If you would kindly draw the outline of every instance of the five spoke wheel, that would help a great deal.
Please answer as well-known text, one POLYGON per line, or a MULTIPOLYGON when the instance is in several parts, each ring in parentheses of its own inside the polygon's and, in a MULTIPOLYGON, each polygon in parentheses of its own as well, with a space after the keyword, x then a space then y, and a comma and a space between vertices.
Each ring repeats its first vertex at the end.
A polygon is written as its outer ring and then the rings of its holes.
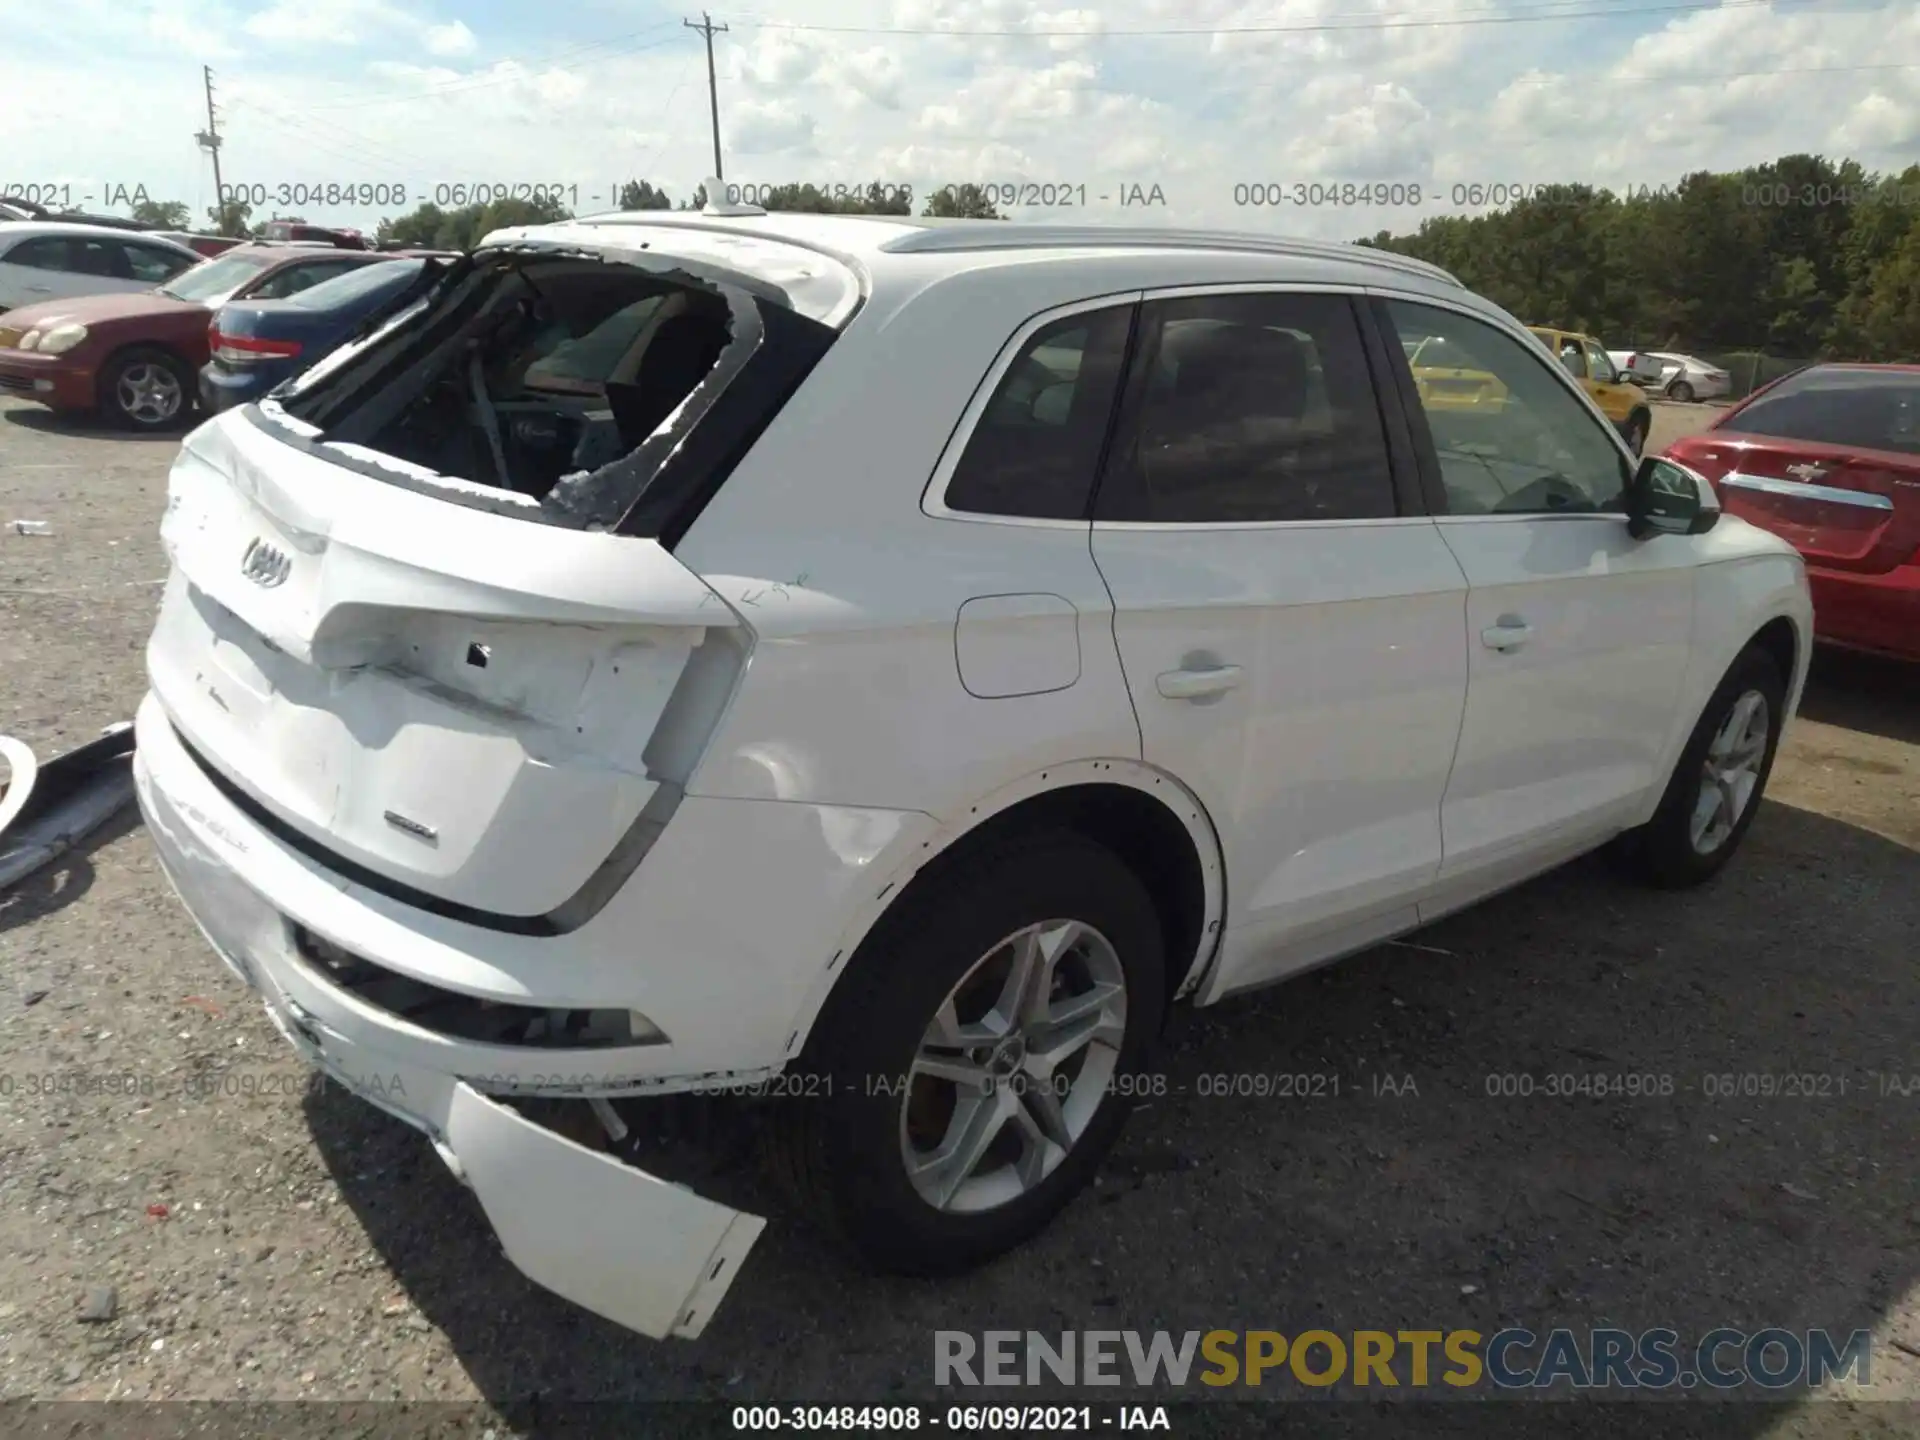
POLYGON ((1006 1204, 1043 1182, 1074 1147, 1106 1095, 1126 1033, 1127 989, 1123 968, 1112 944, 1096 928, 1060 918, 1032 924, 1004 938, 968 970, 936 1009, 911 1062, 901 1105, 900 1142, 909 1179, 927 1203, 942 1211, 981 1211, 1006 1204))

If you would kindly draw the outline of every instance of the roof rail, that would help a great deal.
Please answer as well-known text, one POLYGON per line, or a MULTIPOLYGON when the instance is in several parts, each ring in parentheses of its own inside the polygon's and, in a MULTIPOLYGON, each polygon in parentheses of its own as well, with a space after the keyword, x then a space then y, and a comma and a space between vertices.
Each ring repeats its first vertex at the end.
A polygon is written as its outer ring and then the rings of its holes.
POLYGON ((1414 273, 1464 288, 1458 278, 1436 265, 1390 251, 1340 242, 1240 232, 1177 228, 1055 224, 978 220, 927 224, 886 241, 880 248, 891 253, 936 253, 979 250, 1075 247, 1189 248, 1355 260, 1414 273))

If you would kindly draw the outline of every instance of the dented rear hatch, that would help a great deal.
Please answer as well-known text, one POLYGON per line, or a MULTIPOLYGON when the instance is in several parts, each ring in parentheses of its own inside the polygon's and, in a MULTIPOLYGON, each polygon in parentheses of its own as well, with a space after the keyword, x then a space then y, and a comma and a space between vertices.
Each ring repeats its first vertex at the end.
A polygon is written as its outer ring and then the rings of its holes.
POLYGON ((201 766, 258 822, 348 877, 438 912, 509 930, 550 934, 582 924, 611 894, 665 823, 746 658, 746 628, 668 547, 832 339, 833 328, 782 306, 776 284, 652 254, 647 268, 551 247, 523 246, 464 264, 366 340, 334 355, 274 403, 230 411, 190 434, 173 468, 162 534, 172 568, 147 656, 154 691, 201 766))

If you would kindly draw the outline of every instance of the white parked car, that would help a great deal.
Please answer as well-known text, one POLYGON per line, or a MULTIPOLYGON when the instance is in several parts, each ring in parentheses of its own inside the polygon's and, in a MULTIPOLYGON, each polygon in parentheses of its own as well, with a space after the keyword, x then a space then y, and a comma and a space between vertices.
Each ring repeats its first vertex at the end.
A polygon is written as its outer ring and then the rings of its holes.
POLYGON ((50 300, 121 291, 152 290, 200 262, 203 258, 187 247, 159 237, 100 226, 34 221, 0 221, 0 311, 50 300))
POLYGON ((164 868, 209 939, 304 1057, 424 1133, 475 1194, 516 1266, 586 1308, 654 1337, 701 1333, 765 1223, 632 1164, 628 1098, 735 1086, 774 1097, 773 1147, 818 1217, 871 1263, 924 1274, 970 1267, 1034 1234, 1089 1181, 1140 1092, 1169 1006, 1212 1004, 1410 930, 1609 841, 1661 886, 1714 875, 1748 829, 1806 672, 1812 621, 1802 562, 1784 541, 1721 514, 1705 481, 1669 461, 1636 461, 1595 405, 1518 321, 1428 264, 1347 245, 1173 230, 780 215, 729 205, 702 213, 637 212, 499 233, 430 292, 269 399, 202 424, 174 464, 163 534, 171 563, 138 720, 138 793, 164 868), (1435 337, 1500 383, 1499 405, 1420 401, 1405 347, 1435 337), (566 1097, 606 1127, 597 1149, 521 1113, 526 1096, 566 1097))
POLYGON ((1658 378, 1651 382, 1651 386, 1670 399, 1683 403, 1721 398, 1731 394, 1730 373, 1693 356, 1670 352, 1651 352, 1661 368, 1658 378))
POLYGON ((1615 369, 1617 380, 1644 385, 1653 385, 1660 380, 1662 372, 1661 360, 1649 352, 1616 350, 1606 352, 1615 369))

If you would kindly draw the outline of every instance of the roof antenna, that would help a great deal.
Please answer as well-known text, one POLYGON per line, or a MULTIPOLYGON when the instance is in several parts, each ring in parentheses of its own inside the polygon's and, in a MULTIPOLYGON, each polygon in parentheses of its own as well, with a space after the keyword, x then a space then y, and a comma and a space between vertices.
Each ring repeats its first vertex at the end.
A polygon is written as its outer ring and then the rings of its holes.
POLYGON ((709 216, 759 216, 767 213, 763 207, 728 200, 728 186, 718 177, 707 177, 702 183, 705 200, 700 213, 709 216))

